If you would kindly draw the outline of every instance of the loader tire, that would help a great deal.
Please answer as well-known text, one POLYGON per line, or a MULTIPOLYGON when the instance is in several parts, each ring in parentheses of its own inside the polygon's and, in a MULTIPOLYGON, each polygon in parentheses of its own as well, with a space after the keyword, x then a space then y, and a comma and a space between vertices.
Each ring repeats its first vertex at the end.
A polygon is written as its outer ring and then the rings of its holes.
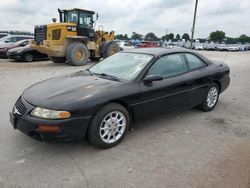
POLYGON ((104 58, 106 58, 120 51, 120 47, 119 46, 116 42, 113 42, 108 45, 106 50, 104 54, 103 55, 104 58))
POLYGON ((89 57, 89 51, 86 45, 80 42, 73 42, 67 47, 66 52, 66 62, 70 64, 71 65, 77 66, 81 66, 87 64, 89 57))

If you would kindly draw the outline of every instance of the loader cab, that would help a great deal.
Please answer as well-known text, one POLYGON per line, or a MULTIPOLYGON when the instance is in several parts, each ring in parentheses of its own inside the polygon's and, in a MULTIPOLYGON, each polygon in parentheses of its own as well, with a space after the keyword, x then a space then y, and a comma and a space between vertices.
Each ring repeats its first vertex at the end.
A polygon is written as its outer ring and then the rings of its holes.
POLYGON ((87 10, 80 9, 62 10, 58 9, 60 20, 61 23, 75 23, 77 26, 75 30, 73 27, 68 28, 73 30, 71 31, 73 32, 77 32, 77 36, 83 36, 87 37, 91 40, 94 40, 95 38, 94 23, 93 16, 95 13, 95 12, 87 10))

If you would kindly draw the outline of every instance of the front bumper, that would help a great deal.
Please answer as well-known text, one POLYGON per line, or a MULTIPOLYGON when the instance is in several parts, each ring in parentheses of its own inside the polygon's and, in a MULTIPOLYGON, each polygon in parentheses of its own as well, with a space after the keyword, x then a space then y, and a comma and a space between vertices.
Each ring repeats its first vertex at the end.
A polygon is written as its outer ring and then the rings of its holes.
POLYGON ((30 47, 34 49, 35 49, 41 53, 47 54, 48 56, 57 57, 65 57, 65 50, 64 46, 58 45, 54 45, 51 41, 45 40, 42 44, 38 44, 35 40, 31 40, 30 43, 30 47))
MULTIPOLYGON (((27 102, 23 99, 19 97, 19 103, 21 99, 21 102, 27 109, 24 114, 16 116, 15 113, 14 107, 12 112, 10 112, 10 121, 15 130, 16 129, 17 129, 29 136, 36 139, 41 140, 65 141, 76 140, 81 140, 85 138, 86 133, 87 129, 90 119, 90 117, 71 118, 67 119, 59 120, 49 120, 37 118, 30 115, 30 113, 35 107, 27 102), (40 131, 38 128, 39 125, 54 126, 59 126, 60 130, 56 132, 48 132, 40 131)), ((18 104, 17 106, 18 100, 15 106, 18 111, 18 104)))
POLYGON ((22 60, 22 58, 20 54, 16 53, 8 53, 7 56, 9 59, 20 60, 22 60))

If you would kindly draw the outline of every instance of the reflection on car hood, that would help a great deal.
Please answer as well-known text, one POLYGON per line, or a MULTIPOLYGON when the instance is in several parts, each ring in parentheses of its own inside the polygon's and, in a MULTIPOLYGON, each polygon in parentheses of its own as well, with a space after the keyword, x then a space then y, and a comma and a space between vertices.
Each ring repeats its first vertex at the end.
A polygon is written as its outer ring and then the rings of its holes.
POLYGON ((110 87, 118 86, 122 83, 118 82, 90 76, 87 72, 81 71, 73 74, 68 75, 60 76, 43 81, 32 86, 26 89, 23 94, 23 98, 28 102, 36 106, 42 107, 50 109, 60 110, 65 110, 70 108, 74 104, 78 104, 88 100, 98 95, 104 91, 108 91, 110 87))

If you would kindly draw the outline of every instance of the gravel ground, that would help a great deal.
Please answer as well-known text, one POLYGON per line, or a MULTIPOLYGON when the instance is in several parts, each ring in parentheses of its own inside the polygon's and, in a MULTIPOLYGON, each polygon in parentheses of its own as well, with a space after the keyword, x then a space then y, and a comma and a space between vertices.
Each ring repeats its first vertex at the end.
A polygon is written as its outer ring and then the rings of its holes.
POLYGON ((74 187, 105 187, 109 188, 126 187, 150 188, 167 187, 171 188, 176 187, 186 188, 190 187, 215 188, 250 188, 250 93, 250 52, 239 52, 235 53, 223 52, 200 52, 209 58, 226 62, 231 67, 231 84, 228 90, 220 96, 220 100, 214 111, 207 113, 192 109, 169 116, 165 115, 143 122, 136 126, 134 130, 128 134, 121 144, 114 148, 103 150, 97 149, 86 143, 66 143, 62 144, 38 142, 28 137, 19 131, 14 131, 9 122, 8 114, 17 98, 26 87, 39 81, 50 77, 82 69, 85 67, 73 67, 62 64, 54 64, 49 61, 43 61, 31 63, 16 63, 6 60, 0 60, 0 99, 1 103, 0 114, 0 188, 11 187, 47 187, 74 187))

